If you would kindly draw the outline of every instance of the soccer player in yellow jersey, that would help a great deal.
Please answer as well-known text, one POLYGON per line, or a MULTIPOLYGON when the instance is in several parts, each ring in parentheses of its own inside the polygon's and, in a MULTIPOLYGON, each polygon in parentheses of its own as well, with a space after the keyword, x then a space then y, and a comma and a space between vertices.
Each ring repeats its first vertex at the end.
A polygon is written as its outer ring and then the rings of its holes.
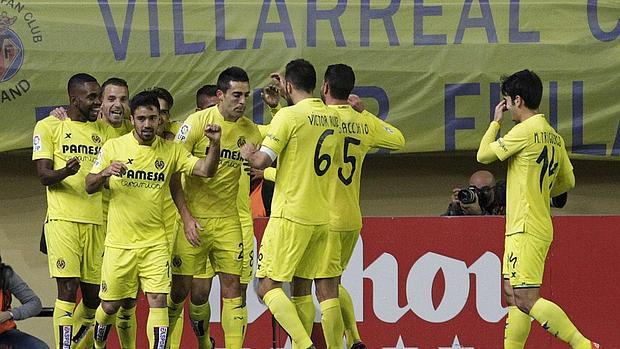
MULTIPOLYGON (((242 148, 242 156, 247 159, 253 168, 264 169, 278 157, 277 178, 271 217, 262 240, 258 260, 257 276, 259 280, 258 294, 290 336, 298 348, 315 348, 299 316, 295 306, 282 290, 282 283, 293 281, 308 284, 315 278, 318 262, 325 250, 329 219, 329 184, 334 178, 333 160, 337 148, 342 146, 338 128, 340 123, 338 114, 323 103, 321 99, 311 97, 316 85, 316 73, 314 67, 306 60, 298 59, 287 63, 283 84, 290 107, 283 108, 273 117, 269 131, 259 151, 255 146, 248 144, 242 148)), ((343 329, 342 318, 337 291, 322 299, 323 294, 318 295, 321 303, 323 329, 328 340, 330 334, 342 337, 343 329)), ((321 280, 317 280, 317 288, 323 287, 321 280)))
MULTIPOLYGON (((329 65, 324 76, 322 92, 326 104, 337 111, 340 116, 340 130, 344 137, 343 147, 339 151, 332 165, 337 171, 337 180, 333 180, 330 195, 330 220, 327 246, 324 256, 319 263, 317 278, 329 279, 337 289, 349 347, 355 349, 367 348, 361 340, 356 323, 352 300, 345 288, 340 285, 340 278, 351 257, 362 227, 362 218, 359 201, 362 165, 366 154, 373 148, 400 149, 406 143, 400 131, 367 111, 357 112, 348 102, 355 83, 355 75, 351 67, 343 64, 329 65)), ((306 309, 305 313, 314 314, 314 308, 309 292, 300 302, 306 309)))
POLYGON ((211 146, 205 157, 199 159, 180 146, 156 136, 156 129, 160 122, 159 103, 154 94, 145 91, 136 95, 130 102, 131 118, 134 129, 132 133, 109 141, 101 148, 98 158, 86 179, 86 192, 93 193, 100 191, 104 185, 110 188, 111 196, 100 291, 102 302, 97 310, 94 340, 96 349, 105 347, 107 336, 121 305, 128 309, 135 307, 135 297, 139 286, 145 292, 150 308, 147 326, 150 348, 165 348, 168 332, 168 320, 166 297, 170 290, 170 255, 162 213, 164 196, 170 193, 166 190, 171 175, 176 172, 210 178, 216 173, 219 156, 219 140, 221 131, 218 125, 205 125, 203 132, 210 140, 211 146))
POLYGON ((45 229, 50 275, 56 279, 58 290, 53 319, 56 348, 68 348, 72 346, 72 330, 82 325, 87 326, 93 323, 92 315, 99 304, 98 292, 99 288, 101 260, 104 238, 101 194, 87 195, 84 191, 84 179, 95 160, 98 150, 109 137, 109 128, 104 124, 95 122, 101 104, 99 99, 100 87, 96 79, 88 74, 79 73, 71 77, 68 83, 68 93, 71 101, 67 111, 68 119, 63 121, 52 115, 36 123, 33 136, 33 158, 36 162, 38 174, 42 184, 46 186, 48 208, 45 229), (83 299, 74 316, 77 288, 80 287, 83 299))
POLYGON ((249 79, 246 72, 238 67, 230 67, 220 73, 217 83, 218 89, 217 94, 220 101, 217 105, 190 115, 176 135, 176 142, 181 143, 196 156, 201 157, 210 143, 199 131, 205 123, 218 123, 222 126, 221 157, 217 175, 213 179, 205 180, 185 176, 182 181, 189 211, 180 211, 185 233, 178 232, 173 259, 173 283, 169 305, 170 322, 173 327, 184 300, 190 291, 193 275, 204 273, 208 257, 215 272, 219 275, 223 300, 222 317, 226 348, 241 348, 247 322, 247 312, 241 292, 240 280, 243 258, 243 246, 241 228, 236 200, 238 194, 242 163, 239 148, 247 142, 252 143, 260 142, 260 135, 255 124, 243 115, 246 108, 246 102, 250 92, 249 79), (198 223, 203 229, 191 229, 195 223, 192 218, 197 218, 198 223))
POLYGON ((574 187, 575 180, 571 163, 568 157, 563 138, 551 127, 543 115, 538 112, 543 90, 540 78, 532 71, 524 70, 502 78, 501 87, 503 98, 496 106, 493 120, 481 141, 477 156, 479 162, 487 164, 497 160, 508 160, 505 248, 503 261, 504 288, 509 307, 505 330, 504 349, 523 348, 529 334, 531 317, 540 323, 548 332, 576 349, 600 348, 600 346, 584 337, 577 329, 559 306, 540 296, 545 261, 553 236, 553 229, 550 212, 550 198, 562 195, 574 187), (505 110, 509 112, 516 125, 504 136, 496 140, 505 110))

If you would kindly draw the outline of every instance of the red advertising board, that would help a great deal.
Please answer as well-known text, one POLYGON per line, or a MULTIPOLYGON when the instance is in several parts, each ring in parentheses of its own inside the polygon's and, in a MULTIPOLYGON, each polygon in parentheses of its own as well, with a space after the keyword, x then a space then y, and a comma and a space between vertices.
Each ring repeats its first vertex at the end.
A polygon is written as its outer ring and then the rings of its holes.
MULTIPOLYGON (((457 348, 493 349, 502 348, 505 310, 501 287, 501 255, 503 248, 504 217, 402 217, 392 218, 365 218, 361 237, 349 267, 343 276, 343 283, 353 298, 361 335, 369 348, 408 348, 431 349, 457 348)), ((604 347, 613 348, 620 342, 619 324, 620 302, 617 251, 620 247, 620 216, 564 216, 554 218, 555 235, 546 266, 542 295, 560 305, 584 335, 600 342, 604 347)), ((245 343, 246 348, 273 348, 272 316, 258 301, 251 286, 248 295, 249 325, 245 343)), ((533 322, 526 348, 565 348, 569 347, 544 331, 537 323, 533 322)), ((211 297, 212 317, 212 334, 216 339, 219 348, 224 346, 220 322, 219 287, 215 281, 211 297)), ((139 347, 147 347, 144 332, 147 308, 143 299, 139 304, 139 347)), ((181 348, 196 348, 195 340, 187 321, 181 348)), ((290 348, 286 335, 281 329, 276 329, 276 348, 290 348)), ((313 337, 319 348, 323 347, 318 312, 313 337)), ((256 235, 259 240, 267 220, 256 220, 255 225, 256 235)), ((117 345, 114 337, 108 347, 113 348, 117 345)))

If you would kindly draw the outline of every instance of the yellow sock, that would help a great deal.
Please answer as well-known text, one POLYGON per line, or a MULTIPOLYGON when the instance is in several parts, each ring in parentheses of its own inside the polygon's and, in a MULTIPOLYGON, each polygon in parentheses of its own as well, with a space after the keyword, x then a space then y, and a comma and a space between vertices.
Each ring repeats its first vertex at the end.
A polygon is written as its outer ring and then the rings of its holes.
POLYGON ((115 322, 116 318, 116 314, 108 314, 104 312, 101 305, 96 309, 95 320, 95 325, 93 339, 94 337, 94 347, 98 349, 105 348, 108 336, 111 329, 115 322))
POLYGON ((570 345, 574 349, 591 349, 590 341, 583 336, 572 323, 563 310, 556 304, 543 298, 539 298, 532 307, 529 315, 531 316, 537 321, 551 334, 559 338, 570 345))
POLYGON ((137 327, 136 314, 136 307, 130 308, 128 309, 121 307, 118 312, 116 318, 116 329, 120 344, 121 348, 125 348, 130 349, 136 348, 137 327))
POLYGON ((244 316, 244 309, 242 297, 235 298, 223 298, 222 315, 222 326, 225 337, 225 348, 238 349, 242 348, 243 342, 243 334, 245 331, 245 327, 247 324, 247 317, 244 316))
POLYGON ((192 328, 198 340, 199 349, 211 349, 210 334, 210 321, 211 311, 209 302, 200 305, 196 305, 190 302, 189 309, 189 315, 192 322, 192 328))
POLYGON ((339 298, 340 303, 347 342, 347 348, 350 348, 354 343, 362 341, 357 327, 357 325, 353 303, 351 298, 347 290, 341 285, 339 285, 339 298))
POLYGON ((342 316, 342 312, 340 306, 339 298, 331 298, 320 303, 320 306, 322 315, 321 322, 327 347, 329 349, 342 348, 343 346, 344 325, 342 316))
POLYGON ((168 341, 169 343, 169 348, 174 349, 179 349, 182 337, 184 324, 184 309, 181 305, 181 311, 175 325, 174 329, 170 328, 170 333, 168 341))
POLYGON ((72 340, 72 330, 74 321, 73 316, 73 312, 76 304, 72 302, 66 302, 56 298, 53 314, 53 323, 56 348, 70 347, 72 340))
POLYGON ((293 304, 288 298, 281 288, 276 288, 267 292, 263 298, 265 303, 271 312, 275 317, 279 323, 291 337, 292 341, 302 348, 308 348, 313 345, 312 341, 306 332, 302 323, 293 304))
MULTIPOLYGON (((315 309, 313 301, 312 295, 303 296, 291 297, 291 301, 295 306, 299 317, 302 323, 307 334, 311 337, 314 323, 315 315, 315 309)), ((292 349, 308 349, 305 347, 299 347, 294 341, 292 344, 292 349)))
POLYGON ((508 313, 505 328, 504 345, 504 349, 523 349, 529 334, 531 327, 531 319, 529 315, 522 312, 517 306, 508 306, 508 313))
POLYGON ((90 308, 84 305, 84 303, 82 300, 77 306, 73 314, 74 323, 73 344, 74 342, 73 348, 87 348, 92 347, 92 341, 88 340, 92 338, 92 331, 90 331, 90 336, 88 336, 89 331, 92 327, 94 323, 95 319, 95 315, 96 309, 90 308))
MULTIPOLYGON (((167 297, 168 316, 169 320, 169 328, 171 332, 174 332, 176 327, 177 322, 183 309, 183 302, 179 303, 177 303, 173 302, 169 294, 167 297)), ((181 326, 183 325, 181 321, 181 326)))
POLYGON ((165 348, 167 342, 169 326, 168 307, 162 308, 150 308, 148 317, 147 322, 147 335, 149 340, 149 344, 150 348, 161 349, 165 348))

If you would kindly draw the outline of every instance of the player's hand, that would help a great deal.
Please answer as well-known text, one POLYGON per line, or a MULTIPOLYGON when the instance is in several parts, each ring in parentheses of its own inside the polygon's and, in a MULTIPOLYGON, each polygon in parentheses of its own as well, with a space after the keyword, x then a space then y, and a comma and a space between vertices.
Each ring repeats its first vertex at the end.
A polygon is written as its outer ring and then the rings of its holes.
POLYGON ((277 89, 281 97, 285 97, 286 93, 286 87, 285 89, 284 79, 280 73, 279 72, 275 72, 270 74, 270 78, 272 79, 272 85, 274 85, 277 89))
POLYGON ((204 131, 204 135, 213 143, 214 142, 219 142, 221 137, 221 128, 219 125, 215 124, 208 124, 205 129, 204 131))
POLYGON ((352 106, 353 109, 360 113, 365 110, 365 107, 362 100, 358 95, 354 94, 350 94, 347 99, 348 103, 352 106))
POLYGON ((260 180, 264 179, 264 171, 262 170, 251 168, 250 169, 250 176, 252 181, 256 180, 260 180))
POLYGON ((242 157, 247 160, 249 160, 252 156, 258 149, 257 148, 254 144, 250 143, 246 143, 240 148, 240 152, 242 157))
POLYGON ((60 120, 64 120, 68 118, 68 116, 67 111, 63 108, 65 107, 58 107, 56 108, 50 112, 50 114, 60 120))
POLYGON ((270 84, 262 89, 261 94, 261 96, 265 104, 267 104, 270 108, 274 108, 278 105, 280 98, 280 94, 279 90, 277 86, 273 84, 270 84))
POLYGON ((199 236, 199 231, 203 231, 203 228, 194 217, 188 216, 183 218, 184 230, 185 236, 188 242, 194 247, 198 247, 202 244, 199 236))
POLYGON ((118 161, 114 161, 107 167, 102 171, 102 176, 104 177, 119 176, 119 177, 125 174, 127 170, 127 166, 123 163, 118 161))
POLYGON ((81 166, 79 159, 76 157, 72 157, 67 160, 65 168, 69 176, 76 174, 79 170, 81 166))
POLYGON ((496 105, 495 110, 494 117, 494 121, 501 123, 503 117, 503 113, 506 111, 507 111, 506 101, 507 100, 503 99, 496 105))

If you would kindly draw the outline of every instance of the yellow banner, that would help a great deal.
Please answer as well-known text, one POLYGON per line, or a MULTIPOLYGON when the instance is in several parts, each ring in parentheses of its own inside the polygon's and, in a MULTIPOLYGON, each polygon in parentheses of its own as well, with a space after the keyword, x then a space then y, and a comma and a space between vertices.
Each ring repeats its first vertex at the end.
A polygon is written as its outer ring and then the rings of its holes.
MULTIPOLYGON (((591 158, 620 159, 620 104, 617 90, 620 79, 620 2, 613 0, 518 1, 463 0, 459 1, 419 0, 304 1, 284 0, 243 1, 155 0, 49 2, 0 0, 0 151, 30 147, 34 123, 55 106, 67 104, 66 82, 73 73, 88 72, 102 81, 113 76, 127 79, 132 94, 148 87, 161 86, 171 91, 175 98, 174 119, 184 119, 194 108, 195 91, 204 84, 214 83, 220 70, 236 64, 247 70, 255 91, 267 83, 269 73, 281 70, 290 59, 304 57, 316 66, 319 83, 326 65, 345 62, 353 67, 357 76, 356 92, 365 98, 366 106, 402 130, 408 140, 404 152, 475 150, 499 99, 499 76, 527 68, 541 75, 545 89, 541 109, 565 139, 573 156, 591 158)), ((254 93, 250 116, 262 123, 264 109, 258 93, 254 93)))

